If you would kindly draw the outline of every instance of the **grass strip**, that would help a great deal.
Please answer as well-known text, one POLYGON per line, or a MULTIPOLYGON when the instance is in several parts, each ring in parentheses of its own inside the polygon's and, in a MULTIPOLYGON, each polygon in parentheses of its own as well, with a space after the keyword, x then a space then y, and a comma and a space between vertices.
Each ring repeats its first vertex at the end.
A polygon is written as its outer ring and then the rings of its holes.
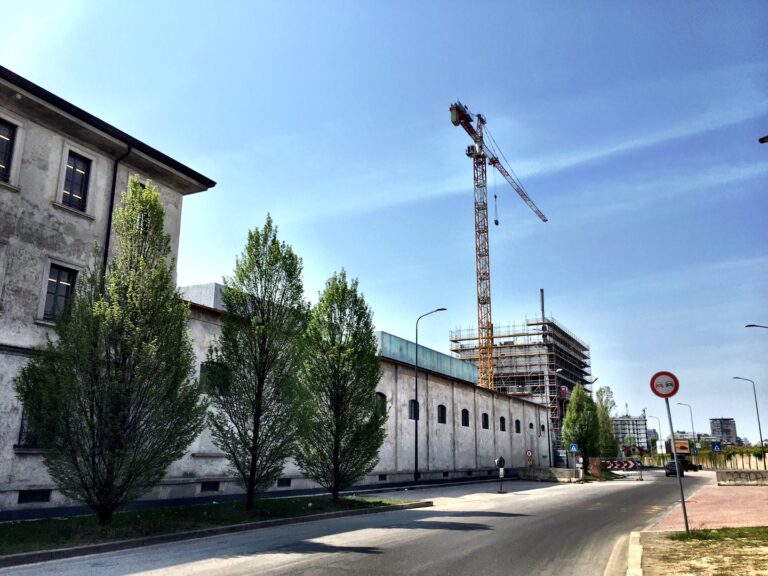
POLYGON ((704 529, 691 530, 690 533, 680 532, 674 533, 669 535, 669 539, 677 541, 685 541, 700 540, 711 541, 734 540, 744 540, 753 541, 754 545, 758 545, 762 546, 768 544, 768 527, 738 527, 734 528, 704 529))
POLYGON ((331 512, 371 508, 405 503, 398 500, 369 499, 354 497, 343 498, 334 503, 330 497, 321 496, 257 500, 254 510, 246 511, 243 502, 230 502, 115 513, 111 526, 100 528, 95 516, 46 519, 0 523, 0 555, 78 546, 135 538, 266 520, 307 516, 331 512))

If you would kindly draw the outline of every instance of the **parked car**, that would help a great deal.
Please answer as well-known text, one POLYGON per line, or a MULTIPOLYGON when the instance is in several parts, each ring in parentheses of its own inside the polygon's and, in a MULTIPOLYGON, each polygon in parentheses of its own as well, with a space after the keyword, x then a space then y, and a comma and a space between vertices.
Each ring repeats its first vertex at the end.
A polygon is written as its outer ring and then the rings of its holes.
POLYGON ((677 463, 673 460, 671 460, 666 463, 665 468, 665 477, 673 476, 677 475, 676 467, 676 463, 679 469, 680 476, 684 476, 685 467, 681 463, 677 463))

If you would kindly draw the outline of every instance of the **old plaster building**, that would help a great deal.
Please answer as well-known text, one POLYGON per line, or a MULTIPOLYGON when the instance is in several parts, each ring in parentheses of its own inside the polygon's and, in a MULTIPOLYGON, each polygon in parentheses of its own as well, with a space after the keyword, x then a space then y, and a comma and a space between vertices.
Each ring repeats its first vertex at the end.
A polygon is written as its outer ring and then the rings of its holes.
MULTIPOLYGON (((0 520, 35 514, 35 509, 77 506, 57 491, 42 462, 42 450, 25 421, 23 408, 13 391, 13 380, 34 350, 53 337, 53 322, 74 290, 80 272, 95 258, 107 261, 111 244, 111 216, 131 173, 158 185, 166 213, 165 231, 171 236, 172 256, 177 254, 183 196, 213 188, 215 182, 8 70, 0 66, 0 520)), ((386 333, 378 333, 382 374, 377 391, 388 410, 387 431, 378 466, 360 484, 385 484, 414 478, 415 426, 419 426, 419 468, 422 480, 494 475, 494 458, 504 456, 508 468, 536 468, 550 465, 547 408, 522 399, 478 388, 476 366, 456 358, 420 347, 419 396, 414 398, 414 344, 386 333)), ((186 454, 170 466, 164 479, 141 499, 146 500, 173 500, 206 497, 220 498, 241 493, 222 453, 213 444, 207 429, 190 445, 186 454)), ((190 304, 189 327, 199 368, 203 367, 208 349, 219 335, 222 309, 220 284, 208 284, 183 289, 190 304)), ((316 488, 290 461, 271 490, 296 490, 316 488)))
POLYGON ((52 332, 53 322, 72 293, 78 274, 95 258, 106 259, 111 243, 111 216, 131 173, 150 180, 158 187, 166 214, 165 230, 171 236, 172 256, 177 254, 183 196, 213 188, 215 182, 55 95, 0 66, 0 509, 36 501, 64 503, 51 487, 35 438, 25 423, 23 410, 14 393, 12 381, 34 348, 43 346, 52 332))

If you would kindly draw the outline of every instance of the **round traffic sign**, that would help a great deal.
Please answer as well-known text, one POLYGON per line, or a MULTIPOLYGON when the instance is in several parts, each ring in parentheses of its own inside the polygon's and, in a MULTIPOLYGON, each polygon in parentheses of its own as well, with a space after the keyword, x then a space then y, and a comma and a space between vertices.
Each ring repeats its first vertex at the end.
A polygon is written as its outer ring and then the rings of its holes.
POLYGON ((679 382, 677 378, 672 372, 662 371, 653 375, 650 384, 652 392, 662 398, 669 398, 675 395, 679 389, 679 382))
POLYGON ((526 450, 526 455, 528 458, 532 457, 533 452, 531 451, 533 450, 526 450))

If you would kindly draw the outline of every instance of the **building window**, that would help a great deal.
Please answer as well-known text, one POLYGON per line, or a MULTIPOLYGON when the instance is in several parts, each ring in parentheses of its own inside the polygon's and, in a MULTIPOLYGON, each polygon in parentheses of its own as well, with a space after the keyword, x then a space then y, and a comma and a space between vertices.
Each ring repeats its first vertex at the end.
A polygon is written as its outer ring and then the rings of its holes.
POLYGON ((213 361, 206 361, 200 364, 200 375, 199 379, 201 387, 204 393, 212 395, 220 395, 225 394, 229 387, 230 375, 229 369, 224 363, 213 361))
POLYGON ((500 431, 506 431, 506 421, 505 417, 500 417, 499 425, 500 429, 500 431))
POLYGON ((288 488, 286 487, 291 487, 291 478, 278 478, 277 483, 277 487, 283 487, 288 488))
POLYGON ((521 423, 519 419, 516 419, 515 422, 515 433, 521 433, 521 423))
POLYGON ((531 432, 534 428, 534 424, 531 422, 529 422, 529 430, 531 430, 531 432))
POLYGON ((220 488, 220 481, 201 481, 201 487, 200 492, 219 492, 220 488))
POLYGON ((546 431, 545 425, 543 423, 540 427, 540 429, 542 433, 546 431))
POLYGON ((437 422, 440 424, 446 424, 447 420, 447 411, 446 406, 442 405, 438 405, 437 410, 437 422))
POLYGON ((379 474, 378 477, 378 481, 382 482, 387 481, 388 476, 386 475, 388 474, 379 474))
POLYGON ((481 418, 481 422, 483 430, 484 429, 489 429, 489 417, 487 413, 482 413, 481 418))
POLYGON ((462 409, 461 414, 461 424, 464 428, 469 426, 469 411, 466 409, 462 409))
POLYGON ((30 423, 28 412, 23 410, 17 445, 20 448, 25 448, 34 449, 41 448, 36 435, 30 423))
POLYGON ((50 502, 51 493, 51 489, 34 489, 32 490, 20 490, 18 493, 18 504, 50 502))
POLYGON ((66 308, 70 300, 75 283, 77 271, 52 263, 50 265, 46 293, 46 297, 43 318, 46 320, 55 320, 58 315, 66 308))
POLYGON ((0 181, 9 183, 11 174, 11 165, 13 158, 13 153, 16 136, 17 126, 0 118, 0 181))
POLYGON ((72 151, 69 151, 66 167, 62 203, 66 205, 81 211, 85 211, 87 196, 91 164, 90 160, 72 151))
POLYGON ((419 405, 417 401, 412 399, 413 400, 409 400, 409 419, 414 420, 419 420, 419 405))
POLYGON ((378 404, 382 412, 386 413, 387 409, 387 399, 386 395, 380 392, 376 392, 376 396, 379 404, 378 404))

